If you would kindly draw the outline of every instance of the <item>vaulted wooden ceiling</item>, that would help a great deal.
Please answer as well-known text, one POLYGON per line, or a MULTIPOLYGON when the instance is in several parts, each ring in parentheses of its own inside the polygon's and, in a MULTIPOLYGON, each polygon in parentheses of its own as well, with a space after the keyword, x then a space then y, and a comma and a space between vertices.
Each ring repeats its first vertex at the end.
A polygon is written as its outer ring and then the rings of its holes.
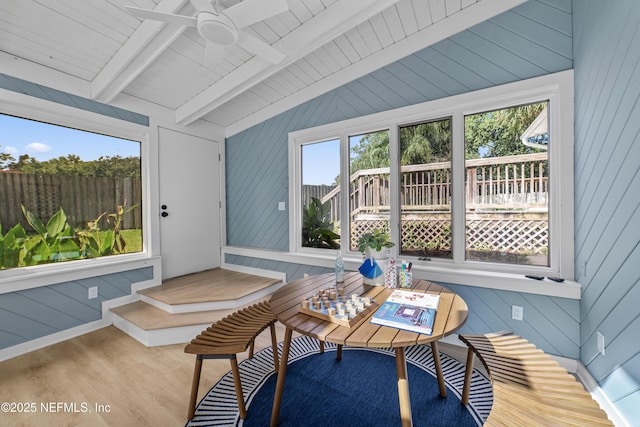
MULTIPOLYGON (((202 119, 224 128, 227 135, 231 135, 505 11, 525 1, 523 0, 287 0, 289 10, 254 23, 243 30, 282 52, 285 58, 275 65, 235 44, 225 48, 213 63, 205 66, 204 56, 205 42, 195 28, 133 17, 123 6, 130 6, 190 16, 197 15, 196 0, 57 0, 3 0, 0 4, 0 72, 74 94, 149 115, 168 113, 177 124, 188 125, 202 119)), ((223 11, 238 4, 240 0, 213 0, 213 4, 223 11)))

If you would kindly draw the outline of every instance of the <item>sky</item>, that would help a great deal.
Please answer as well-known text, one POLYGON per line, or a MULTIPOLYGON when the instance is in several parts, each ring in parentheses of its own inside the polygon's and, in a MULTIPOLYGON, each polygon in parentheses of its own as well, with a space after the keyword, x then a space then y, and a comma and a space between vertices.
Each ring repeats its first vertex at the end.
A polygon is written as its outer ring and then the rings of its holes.
POLYGON ((340 172, 340 163, 339 140, 335 140, 304 145, 302 151, 302 177, 303 185, 332 185, 340 172))
POLYGON ((102 156, 109 156, 113 157, 118 155, 122 157, 140 156, 140 143, 127 140, 78 130, 0 114, 0 152, 11 154, 17 162, 20 155, 26 154, 39 161, 43 161, 73 154, 78 156, 85 161, 94 160, 102 156))

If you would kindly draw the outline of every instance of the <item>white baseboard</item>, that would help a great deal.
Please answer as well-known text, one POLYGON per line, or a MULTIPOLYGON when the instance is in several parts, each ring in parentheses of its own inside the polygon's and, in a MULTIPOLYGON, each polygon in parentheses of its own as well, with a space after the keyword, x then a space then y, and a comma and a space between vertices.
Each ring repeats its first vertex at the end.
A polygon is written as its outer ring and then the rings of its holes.
POLYGON ((616 427, 632 427, 620 413, 615 406, 609 399, 584 365, 579 361, 577 361, 577 370, 576 375, 585 388, 599 404, 602 409, 606 412, 609 418, 616 427))
POLYGON ((102 318, 98 320, 89 322, 82 325, 61 331, 3 349, 0 349, 0 362, 38 350, 48 346, 53 345, 103 328, 113 324, 111 308, 116 307, 140 300, 137 290, 158 285, 157 280, 153 279, 135 283, 131 285, 132 294, 101 302, 102 318))
MULTIPOLYGON (((223 262, 220 268, 227 270, 239 272, 249 274, 281 280, 283 283, 287 283, 286 273, 269 270, 261 269, 223 262)), ((223 258, 224 256, 224 250, 223 252, 223 258)))

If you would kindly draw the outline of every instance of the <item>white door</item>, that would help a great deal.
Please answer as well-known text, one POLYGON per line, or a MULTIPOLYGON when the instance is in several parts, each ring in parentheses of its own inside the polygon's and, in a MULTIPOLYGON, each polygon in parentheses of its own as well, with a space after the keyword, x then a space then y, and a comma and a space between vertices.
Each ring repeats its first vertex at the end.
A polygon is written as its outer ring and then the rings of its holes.
POLYGON ((220 266, 220 185, 219 146, 216 142, 160 127, 159 136, 159 177, 161 213, 160 224, 160 239, 162 258, 162 275, 164 279, 218 267, 220 266))

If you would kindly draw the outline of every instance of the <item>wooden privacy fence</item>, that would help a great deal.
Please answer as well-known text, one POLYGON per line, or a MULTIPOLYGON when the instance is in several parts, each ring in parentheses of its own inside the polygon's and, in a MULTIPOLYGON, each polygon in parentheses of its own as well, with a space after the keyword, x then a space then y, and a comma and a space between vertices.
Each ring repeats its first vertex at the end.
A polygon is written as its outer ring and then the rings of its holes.
POLYGON ((61 207, 67 216, 70 226, 78 228, 86 228, 87 222, 95 219, 103 213, 114 213, 118 205, 122 205, 126 200, 126 207, 138 206, 126 215, 121 229, 142 229, 142 193, 140 178, 119 178, 28 174, 0 172, 0 222, 3 232, 18 223, 22 224, 26 229, 30 228, 21 210, 21 204, 45 223, 61 207))

